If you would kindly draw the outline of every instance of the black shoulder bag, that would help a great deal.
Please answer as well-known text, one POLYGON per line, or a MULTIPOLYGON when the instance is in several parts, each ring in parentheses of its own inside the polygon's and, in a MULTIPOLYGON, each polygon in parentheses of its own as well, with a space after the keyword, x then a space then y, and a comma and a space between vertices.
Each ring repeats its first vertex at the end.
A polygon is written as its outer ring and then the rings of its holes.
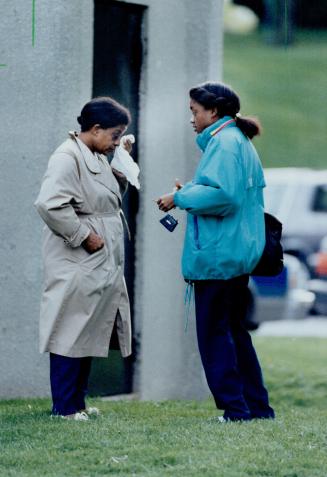
POLYGON ((267 213, 264 214, 265 226, 265 231, 266 241, 263 253, 258 263, 250 275, 259 276, 275 276, 281 273, 284 267, 283 260, 283 251, 281 243, 282 231, 282 223, 272 215, 267 213))

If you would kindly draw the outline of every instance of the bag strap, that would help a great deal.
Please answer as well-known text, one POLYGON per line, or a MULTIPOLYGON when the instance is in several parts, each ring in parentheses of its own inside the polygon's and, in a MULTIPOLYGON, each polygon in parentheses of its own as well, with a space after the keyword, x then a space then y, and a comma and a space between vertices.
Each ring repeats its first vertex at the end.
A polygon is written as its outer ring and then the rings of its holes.
POLYGON ((209 134, 212 136, 212 137, 217 134, 223 129, 230 124, 234 123, 237 121, 234 119, 230 119, 214 130, 209 134))

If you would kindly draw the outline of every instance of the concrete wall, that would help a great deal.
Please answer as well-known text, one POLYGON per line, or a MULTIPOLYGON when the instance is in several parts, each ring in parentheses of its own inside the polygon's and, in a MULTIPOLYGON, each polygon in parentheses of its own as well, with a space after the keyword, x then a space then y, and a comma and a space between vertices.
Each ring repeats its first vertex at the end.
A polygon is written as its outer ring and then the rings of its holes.
MULTIPOLYGON (((1 239, 0 298, 1 309, 0 338, 0 397, 48 395, 48 357, 38 355, 38 315, 41 285, 40 239, 41 224, 32 206, 50 153, 65 138, 67 130, 77 127, 75 118, 83 104, 90 98, 92 89, 93 4, 92 0, 62 0, 37 2, 35 47, 31 45, 32 21, 31 2, 16 0, 3 4, 0 31, 0 64, 8 65, 0 68, 0 103, 2 107, 3 123, 0 133, 1 188, 2 212, 0 235, 1 239)), ((148 6, 144 27, 147 50, 144 61, 140 99, 140 148, 139 153, 143 187, 140 196, 140 208, 137 220, 135 326, 136 332, 141 338, 135 377, 135 388, 144 400, 183 397, 201 397, 207 394, 196 347, 193 317, 186 335, 183 322, 184 312, 183 297, 185 286, 180 273, 180 257, 182 245, 184 214, 178 211, 173 213, 182 222, 172 235, 158 223, 161 215, 152 200, 171 188, 176 176, 183 181, 191 178, 199 155, 194 145, 193 133, 189 125, 188 89, 198 82, 219 78, 222 53, 222 0, 165 0, 139 1, 129 2, 148 6)))
POLYGON ((24 0, 14 0, 10 2, 1 2, 0 46, 0 63, 7 66, 0 69, 0 99, 2 124, 0 130, 1 195, 0 266, 0 397, 43 395, 48 393, 48 358, 38 354, 38 322, 41 285, 41 222, 32 205, 38 192, 41 178, 45 170, 49 155, 65 138, 68 130, 76 127, 75 118, 83 104, 91 97, 92 46, 93 36, 92 25, 93 7, 89 0, 70 0, 68 9, 66 0, 36 2, 35 47, 32 46, 32 2, 24 0))

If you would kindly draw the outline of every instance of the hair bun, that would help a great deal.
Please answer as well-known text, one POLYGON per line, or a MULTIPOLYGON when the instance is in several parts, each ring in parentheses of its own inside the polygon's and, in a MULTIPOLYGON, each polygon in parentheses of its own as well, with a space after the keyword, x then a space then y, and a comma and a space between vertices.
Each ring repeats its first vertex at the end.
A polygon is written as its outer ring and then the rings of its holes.
POLYGON ((77 118, 78 123, 81 125, 82 125, 82 118, 83 117, 79 116, 77 118))

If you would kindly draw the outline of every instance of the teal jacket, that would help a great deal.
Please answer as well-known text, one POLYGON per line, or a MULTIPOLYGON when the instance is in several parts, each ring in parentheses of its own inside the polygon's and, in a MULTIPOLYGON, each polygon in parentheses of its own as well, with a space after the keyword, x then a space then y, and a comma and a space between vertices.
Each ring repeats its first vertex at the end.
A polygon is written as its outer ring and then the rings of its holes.
POLYGON ((193 180, 175 193, 174 200, 176 206, 187 211, 187 223, 182 261, 182 272, 185 279, 192 280, 228 279, 251 272, 261 257, 265 242, 263 188, 265 184, 261 162, 252 143, 240 130, 233 121, 214 135, 215 130, 233 118, 226 116, 208 127, 197 136, 197 142, 203 153, 193 180))

